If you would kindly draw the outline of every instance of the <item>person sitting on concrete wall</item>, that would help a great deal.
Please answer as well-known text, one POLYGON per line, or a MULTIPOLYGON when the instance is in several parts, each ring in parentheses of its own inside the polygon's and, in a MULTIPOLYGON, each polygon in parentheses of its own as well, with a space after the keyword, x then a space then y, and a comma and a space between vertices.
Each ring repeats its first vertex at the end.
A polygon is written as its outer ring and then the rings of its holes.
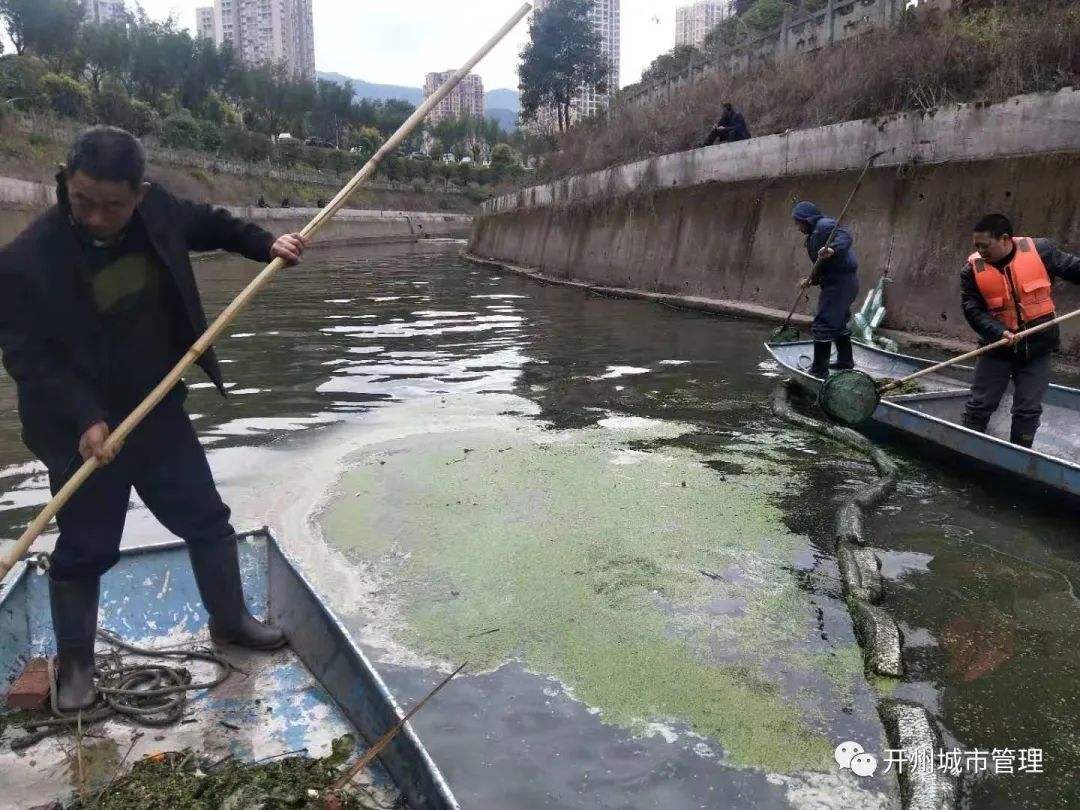
POLYGON ((849 232, 827 217, 812 202, 802 201, 795 206, 793 217, 797 227, 806 237, 806 247, 811 263, 821 262, 814 274, 802 280, 801 287, 820 285, 821 291, 812 327, 814 342, 814 354, 810 374, 823 379, 827 377, 830 369, 829 361, 833 343, 837 346, 837 362, 830 367, 838 370, 854 368, 851 334, 848 327, 851 315, 850 309, 858 294, 859 286, 857 275, 858 263, 853 250, 853 240, 849 232), (826 244, 835 227, 835 232, 831 244, 826 244))
POLYGON ((751 136, 744 117, 741 113, 737 112, 730 103, 724 103, 721 117, 717 123, 710 132, 705 141, 705 146, 710 146, 717 143, 734 142, 749 139, 751 136))
POLYGON ((1080 257, 1060 251, 1049 239, 1014 236, 1012 223, 1002 214, 990 214, 982 218, 973 228, 973 245, 976 252, 969 257, 961 272, 961 302, 966 319, 979 336, 981 346, 1006 338, 1010 344, 977 358, 971 392, 962 420, 964 427, 984 433, 1011 380, 1014 384, 1010 442, 1028 448, 1032 447, 1042 414, 1042 401, 1050 382, 1051 356, 1060 346, 1059 328, 1054 326, 1016 342, 1015 333, 1053 319, 1056 311, 1052 296, 1053 279, 1057 277, 1080 284, 1080 257))

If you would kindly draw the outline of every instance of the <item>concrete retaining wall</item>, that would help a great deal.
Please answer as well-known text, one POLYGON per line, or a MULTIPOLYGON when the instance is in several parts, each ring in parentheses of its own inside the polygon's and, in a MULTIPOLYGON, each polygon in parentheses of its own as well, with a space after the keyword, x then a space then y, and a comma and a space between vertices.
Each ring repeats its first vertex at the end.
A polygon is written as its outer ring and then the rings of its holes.
MULTIPOLYGON (((427 238, 463 238, 468 237, 473 217, 467 215, 435 213, 343 209, 320 232, 317 244, 352 244, 405 241, 427 238)), ((8 178, 0 178, 0 244, 9 241, 37 215, 55 202, 55 191, 51 186, 8 178)), ((294 208, 286 209, 263 209, 252 207, 228 207, 235 215, 258 223, 275 234, 299 230, 318 213, 317 209, 294 208)))
MULTIPOLYGON (((970 226, 983 213, 996 210, 1010 215, 1021 233, 1055 238, 1062 247, 1080 253, 1080 92, 1069 90, 1054 94, 1022 97, 994 106, 971 105, 924 115, 902 115, 883 120, 867 120, 674 154, 526 190, 489 202, 474 225, 470 253, 534 269, 555 278, 572 278, 600 285, 715 299, 787 311, 793 300, 796 282, 810 266, 789 215, 794 201, 810 198, 833 215, 841 209, 868 154, 885 151, 869 174, 848 216, 860 262, 862 287, 869 288, 887 266, 894 283, 887 292, 888 326, 916 334, 966 340, 972 336, 959 307, 958 272, 970 251, 970 226)), ((1080 289, 1059 282, 1055 294, 1060 311, 1080 306, 1080 289)), ((1080 328, 1067 331, 1067 352, 1080 356, 1080 328)))

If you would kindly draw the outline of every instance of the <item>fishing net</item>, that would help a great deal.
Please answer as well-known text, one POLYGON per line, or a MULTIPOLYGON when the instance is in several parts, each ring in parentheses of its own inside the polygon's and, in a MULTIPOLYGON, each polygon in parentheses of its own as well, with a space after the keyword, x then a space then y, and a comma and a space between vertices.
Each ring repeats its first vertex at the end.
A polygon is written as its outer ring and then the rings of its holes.
POLYGON ((799 330, 793 326, 789 325, 783 325, 772 331, 769 342, 772 343, 789 343, 799 341, 801 336, 799 330))
POLYGON ((880 400, 877 384, 872 377, 863 372, 855 370, 844 370, 830 375, 821 386, 818 396, 818 403, 828 416, 851 426, 864 422, 872 416, 880 400))

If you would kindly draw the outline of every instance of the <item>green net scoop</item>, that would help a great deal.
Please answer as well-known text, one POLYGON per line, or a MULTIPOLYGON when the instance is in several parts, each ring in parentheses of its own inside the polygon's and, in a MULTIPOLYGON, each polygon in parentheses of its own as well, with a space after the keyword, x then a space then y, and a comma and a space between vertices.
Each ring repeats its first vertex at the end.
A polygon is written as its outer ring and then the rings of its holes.
POLYGON ((791 325, 777 327, 771 334, 769 343, 790 343, 799 341, 800 337, 800 331, 791 325))
POLYGON ((845 370, 832 374, 823 382, 818 395, 818 403, 828 416, 838 421, 851 425, 861 424, 872 416, 879 402, 877 384, 872 377, 863 372, 855 370, 845 370))

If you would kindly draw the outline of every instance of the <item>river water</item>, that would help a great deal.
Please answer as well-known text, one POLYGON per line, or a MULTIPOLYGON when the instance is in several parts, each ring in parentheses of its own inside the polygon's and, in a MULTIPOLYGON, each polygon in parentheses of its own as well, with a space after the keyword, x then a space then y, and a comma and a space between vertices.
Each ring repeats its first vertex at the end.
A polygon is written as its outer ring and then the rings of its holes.
MULTIPOLYGON (((768 398, 780 375, 764 358, 765 325, 598 297, 472 267, 455 257, 460 246, 430 243, 341 254, 322 251, 275 281, 218 345, 232 395, 225 401, 193 374, 188 404, 238 527, 269 524, 372 655, 392 690, 407 704, 422 696, 449 667, 467 660, 470 668, 419 715, 414 724, 465 807, 766 808, 896 807, 899 795, 891 773, 860 780, 833 763, 832 746, 851 739, 886 758, 874 705, 884 695, 920 702, 941 717, 948 746, 987 754, 970 760, 968 790, 975 808, 1062 808, 1078 806, 1080 641, 1080 548, 1070 505, 910 447, 893 447, 904 473, 899 492, 867 520, 887 578, 886 605, 905 629, 907 674, 900 684, 864 678, 830 550, 834 504, 874 475, 867 464, 770 416, 768 398)), ((11 383, 0 382, 0 537, 13 539, 47 497, 44 475, 19 443, 11 383)), ((221 258, 196 265, 208 311, 217 312, 251 276, 251 264, 221 258)), ((163 531, 135 502, 124 543, 162 539, 163 531)))

